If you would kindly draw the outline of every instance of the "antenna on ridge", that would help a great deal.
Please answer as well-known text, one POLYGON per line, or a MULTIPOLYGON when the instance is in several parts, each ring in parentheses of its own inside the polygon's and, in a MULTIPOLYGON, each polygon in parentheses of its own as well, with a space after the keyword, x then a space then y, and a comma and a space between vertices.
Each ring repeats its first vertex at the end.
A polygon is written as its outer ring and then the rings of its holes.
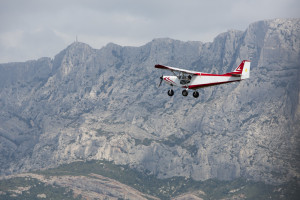
POLYGON ((76 44, 78 42, 78 38, 76 34, 76 44))

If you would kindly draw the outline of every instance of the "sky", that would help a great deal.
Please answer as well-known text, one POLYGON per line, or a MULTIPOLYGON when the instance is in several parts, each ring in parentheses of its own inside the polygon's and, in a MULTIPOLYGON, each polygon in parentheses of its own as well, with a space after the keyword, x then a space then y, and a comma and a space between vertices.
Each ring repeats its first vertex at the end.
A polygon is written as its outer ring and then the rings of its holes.
POLYGON ((99 49, 111 42, 123 46, 141 46, 151 41, 155 38, 170 38, 183 41, 192 41, 211 42, 219 34, 233 29, 245 31, 251 23, 261 20, 279 18, 300 18, 300 0, 295 0, 0 0, 0 63, 15 62, 21 62, 38 59, 42 57, 53 57, 76 40, 86 43, 93 48, 99 49))

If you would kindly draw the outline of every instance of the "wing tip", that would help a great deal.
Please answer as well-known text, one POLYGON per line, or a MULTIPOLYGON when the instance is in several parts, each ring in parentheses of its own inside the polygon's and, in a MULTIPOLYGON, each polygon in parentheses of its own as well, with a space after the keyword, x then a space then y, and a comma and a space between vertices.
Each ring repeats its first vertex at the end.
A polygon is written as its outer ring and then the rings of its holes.
POLYGON ((155 68, 168 69, 166 66, 158 64, 157 65, 156 63, 155 68))

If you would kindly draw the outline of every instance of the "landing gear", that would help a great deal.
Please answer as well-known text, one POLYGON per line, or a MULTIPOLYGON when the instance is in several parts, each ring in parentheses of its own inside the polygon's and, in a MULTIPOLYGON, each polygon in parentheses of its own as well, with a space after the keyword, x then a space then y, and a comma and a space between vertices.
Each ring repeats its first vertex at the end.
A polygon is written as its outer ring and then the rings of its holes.
POLYGON ((169 91, 168 89, 168 94, 170 97, 174 95, 174 92, 171 88, 169 91))
POLYGON ((182 93, 183 96, 188 96, 188 91, 187 90, 183 90, 182 93))
POLYGON ((199 96, 199 92, 195 91, 193 93, 193 97, 196 98, 200 97, 199 96))
MULTIPOLYGON (((200 97, 199 96, 199 92, 198 91, 194 91, 193 93, 193 97, 196 98, 200 97)), ((184 96, 188 96, 188 91, 189 90, 185 89, 182 91, 182 95, 184 96)), ((168 89, 168 94, 170 97, 174 95, 174 92, 171 88, 169 91, 168 89)))

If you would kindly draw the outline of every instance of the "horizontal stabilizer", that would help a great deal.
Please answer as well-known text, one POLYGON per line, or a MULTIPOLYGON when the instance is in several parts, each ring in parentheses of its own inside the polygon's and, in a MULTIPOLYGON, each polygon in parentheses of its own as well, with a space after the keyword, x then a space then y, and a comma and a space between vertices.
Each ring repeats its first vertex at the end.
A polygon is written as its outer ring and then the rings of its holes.
POLYGON ((243 75, 241 73, 231 72, 232 73, 227 73, 227 74, 237 77, 241 77, 243 75))

